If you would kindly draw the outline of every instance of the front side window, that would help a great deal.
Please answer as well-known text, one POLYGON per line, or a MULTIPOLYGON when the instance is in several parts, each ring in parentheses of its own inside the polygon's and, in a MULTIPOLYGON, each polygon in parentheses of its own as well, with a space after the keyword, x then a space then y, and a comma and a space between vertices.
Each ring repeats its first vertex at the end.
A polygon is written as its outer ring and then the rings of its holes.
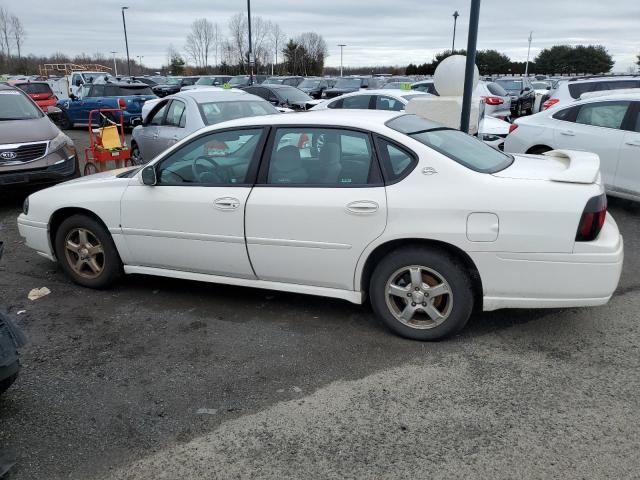
POLYGON ((385 123, 388 127, 410 137, 472 170, 483 173, 494 173, 508 167, 513 161, 512 157, 493 148, 474 137, 457 130, 444 127, 434 122, 419 117, 415 115, 402 115, 385 123))
POLYGON ((263 129, 256 128, 212 133, 200 137, 185 145, 160 162, 157 171, 158 185, 200 185, 204 186, 241 185, 248 183, 248 172, 261 140, 263 129))
POLYGON ((91 97, 100 97, 105 96, 105 86, 103 85, 93 85, 90 89, 88 95, 86 96, 91 97))
POLYGON ((279 128, 276 134, 271 154, 267 183, 274 185, 305 185, 337 187, 362 186, 372 183, 374 159, 369 135, 365 133, 341 129, 313 128, 279 128))
POLYGON ((575 122, 581 124, 616 129, 620 129, 630 103, 631 102, 608 102, 604 103, 599 103, 583 104, 578 112, 575 122))
POLYGON ((184 103, 176 100, 173 100, 170 105, 167 114, 165 121, 166 125, 178 127, 184 127, 186 123, 182 121, 185 117, 185 111, 186 107, 184 103))
POLYGON ((405 105, 399 100, 391 97, 385 96, 376 96, 376 104, 375 109, 377 110, 400 111, 404 109, 405 105))
POLYGON ((371 95, 352 95, 354 96, 344 97, 341 108, 346 109, 368 109, 370 104, 371 95))
POLYGON ((168 104, 166 101, 159 109, 155 111, 152 116, 147 123, 150 125, 158 126, 162 124, 162 123, 164 116, 168 104))

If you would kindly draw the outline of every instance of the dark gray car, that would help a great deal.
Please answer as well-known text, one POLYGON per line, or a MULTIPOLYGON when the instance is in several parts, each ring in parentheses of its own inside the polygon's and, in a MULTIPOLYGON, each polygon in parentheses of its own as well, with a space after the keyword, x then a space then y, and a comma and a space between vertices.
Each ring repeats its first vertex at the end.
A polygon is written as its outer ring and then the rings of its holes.
MULTIPOLYGON (((68 180, 79 176, 78 160, 75 146, 70 138, 61 131, 40 109, 28 96, 18 89, 5 85, 0 85, 0 189, 36 184, 53 184, 68 180)), ((50 106, 50 114, 57 114, 61 110, 50 106)))

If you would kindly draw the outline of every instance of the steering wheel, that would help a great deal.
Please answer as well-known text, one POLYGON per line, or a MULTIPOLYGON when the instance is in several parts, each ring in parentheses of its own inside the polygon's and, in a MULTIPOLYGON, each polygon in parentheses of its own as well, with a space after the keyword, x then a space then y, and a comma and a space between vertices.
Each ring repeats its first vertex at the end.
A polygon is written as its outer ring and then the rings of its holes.
POLYGON ((192 163, 192 170, 194 178, 198 183, 224 183, 226 177, 222 167, 210 157, 206 156, 198 156, 192 163), (210 169, 198 163, 199 160, 203 160, 211 165, 212 169, 210 169), (205 177, 211 175, 213 179, 205 177))

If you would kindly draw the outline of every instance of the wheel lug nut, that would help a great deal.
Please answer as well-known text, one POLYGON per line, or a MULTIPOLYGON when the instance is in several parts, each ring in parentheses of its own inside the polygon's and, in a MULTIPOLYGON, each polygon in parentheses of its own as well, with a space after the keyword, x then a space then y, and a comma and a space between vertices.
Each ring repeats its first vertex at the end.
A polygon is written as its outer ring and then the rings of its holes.
POLYGON ((415 291, 419 291, 419 287, 415 287, 415 291))
POLYGON ((427 305, 425 301, 424 303, 423 301, 422 306, 425 306, 426 308, 426 304, 427 305))
POLYGON ((414 302, 411 303, 412 306, 416 306, 416 303, 414 302))
POLYGON ((407 295, 408 297, 412 297, 412 293, 408 293, 407 295))

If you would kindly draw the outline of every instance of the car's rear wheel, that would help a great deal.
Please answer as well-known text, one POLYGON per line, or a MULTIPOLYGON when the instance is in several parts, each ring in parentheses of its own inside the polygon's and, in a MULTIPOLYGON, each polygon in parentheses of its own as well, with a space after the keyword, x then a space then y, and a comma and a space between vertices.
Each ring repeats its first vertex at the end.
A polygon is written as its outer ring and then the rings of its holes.
POLYGON ((437 340, 451 335, 463 328, 470 318, 474 302, 473 287, 468 273, 458 260, 445 251, 416 247, 395 250, 385 257, 375 269, 371 278, 369 291, 373 308, 376 314, 389 329, 403 337, 419 340, 437 340))
POLYGON ((73 215, 62 222, 56 232, 55 239, 55 248, 58 261, 65 272, 75 283, 92 288, 104 288, 115 282, 122 272, 122 263, 114 243, 108 231, 96 219, 83 215, 73 215))

